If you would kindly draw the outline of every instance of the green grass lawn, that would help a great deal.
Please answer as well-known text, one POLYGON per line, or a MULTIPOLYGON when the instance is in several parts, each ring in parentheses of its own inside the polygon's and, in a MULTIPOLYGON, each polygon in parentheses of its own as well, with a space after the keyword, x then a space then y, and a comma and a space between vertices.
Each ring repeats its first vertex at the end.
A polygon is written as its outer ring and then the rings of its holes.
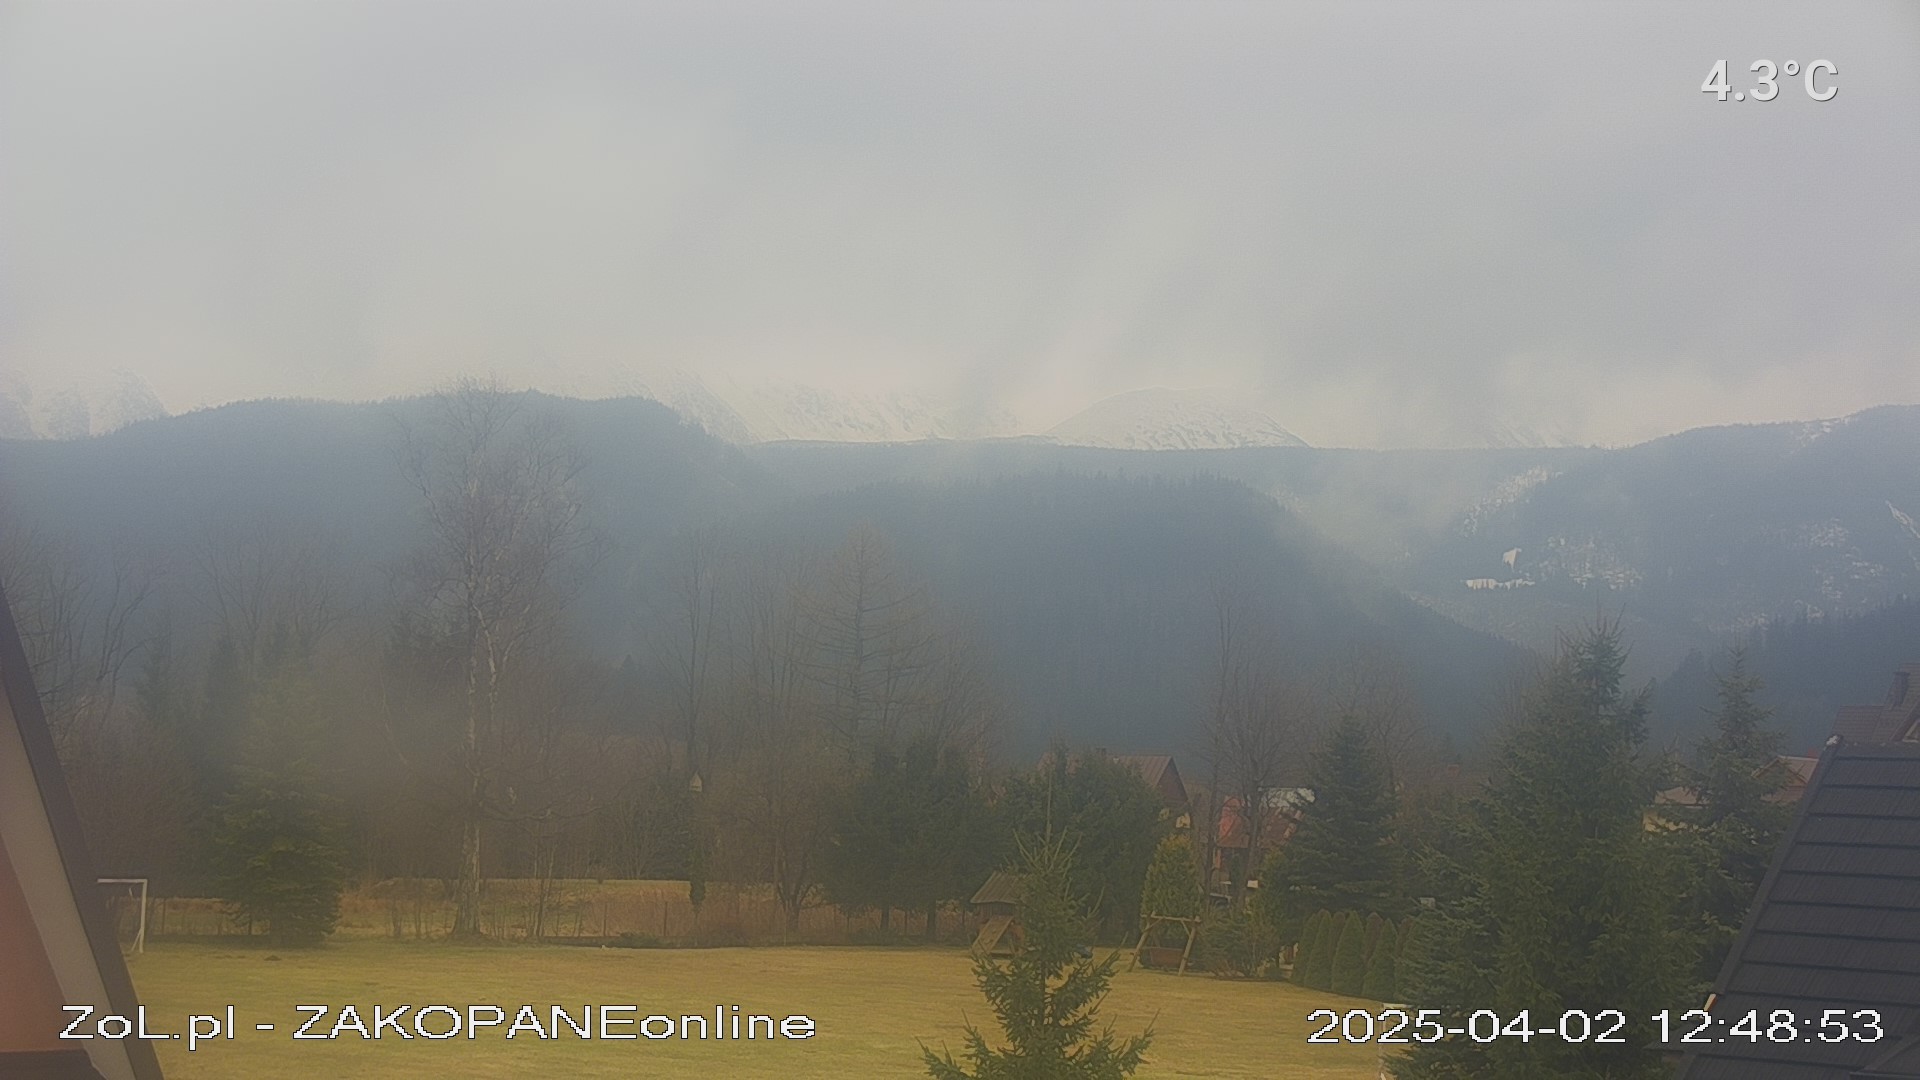
MULTIPOLYGON (((241 1029, 232 1041, 207 1042, 190 1055, 181 1041, 159 1043, 162 1064, 175 1080, 307 1076, 338 1080, 414 1077, 696 1077, 707 1080, 814 1077, 907 1077, 923 1075, 916 1040, 957 1047, 964 1019, 998 1029, 972 982, 968 956, 958 949, 782 947, 696 950, 627 950, 547 946, 462 946, 358 940, 307 952, 161 943, 129 961, 153 1030, 183 1031, 185 1016, 236 1007, 241 1029), (293 1041, 289 1034, 303 1018, 295 1004, 357 1005, 371 1028, 371 1006, 515 1004, 587 1004, 636 1004, 644 1014, 708 1013, 719 1003, 777 1016, 805 1012, 817 1023, 817 1035, 805 1042, 560 1041, 504 1040, 500 1027, 474 1041, 364 1040, 293 1041), (273 1034, 251 1030, 254 1023, 275 1023, 273 1034)), ((1141 1077, 1275 1078, 1374 1080, 1379 1054, 1370 1047, 1308 1045, 1306 1013, 1323 1004, 1344 1009, 1368 1004, 1284 985, 1142 971, 1119 974, 1101 1015, 1126 1034, 1153 1022, 1157 1036, 1141 1077)))

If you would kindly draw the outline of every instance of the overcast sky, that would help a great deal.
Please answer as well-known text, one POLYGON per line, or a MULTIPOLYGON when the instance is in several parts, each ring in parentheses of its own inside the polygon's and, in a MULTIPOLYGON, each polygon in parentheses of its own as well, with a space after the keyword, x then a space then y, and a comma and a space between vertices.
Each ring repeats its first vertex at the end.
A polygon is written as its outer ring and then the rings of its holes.
POLYGON ((1920 5, 1497 4, 1069 3, 483 3, 460 2, 0 3, 0 366, 37 387, 122 369, 144 376, 171 410, 269 394, 364 398, 424 388, 464 370, 574 394, 614 393, 663 368, 997 404, 1042 429, 1101 395, 1152 385, 1230 387, 1316 445, 1456 444, 1497 423, 1620 443, 1699 424, 1837 415, 1879 403, 1920 401, 1920 5), (1753 60, 1833 61, 1840 93, 1822 104, 1784 74, 1775 101, 1716 102, 1699 84, 1723 57, 1736 90, 1756 87, 1753 60))

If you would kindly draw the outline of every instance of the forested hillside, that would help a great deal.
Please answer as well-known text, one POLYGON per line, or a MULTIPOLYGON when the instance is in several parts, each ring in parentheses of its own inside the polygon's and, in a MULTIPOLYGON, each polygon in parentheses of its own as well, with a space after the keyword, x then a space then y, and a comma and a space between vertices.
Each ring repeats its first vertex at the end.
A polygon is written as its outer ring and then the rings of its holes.
POLYGON ((1472 732, 1486 714, 1488 689, 1500 685, 1523 650, 1511 643, 1461 627, 1405 598, 1269 499, 1229 479, 1116 478, 1057 472, 942 484, 887 483, 807 498, 732 523, 728 529, 764 547, 825 550, 859 524, 870 523, 892 540, 900 561, 942 601, 969 619, 1008 684, 1031 752, 1036 737, 1060 735, 1082 744, 1190 750, 1217 644, 1218 603, 1224 596, 1269 627, 1284 675, 1310 687, 1364 657, 1389 658, 1437 728, 1472 732))
MULTIPOLYGON (((1757 700, 1774 710, 1777 725, 1786 733, 1790 753, 1813 755, 1829 736, 1836 711, 1842 706, 1881 704, 1896 666, 1920 659, 1920 601, 1904 599, 1870 611, 1820 618, 1802 616, 1769 621, 1738 640, 1745 649, 1748 670, 1763 681, 1757 700)), ((1692 653, 1656 690, 1654 706, 1664 734, 1683 739, 1699 733, 1715 700, 1714 674, 1728 669, 1727 651, 1692 653)))
MULTIPOLYGON (((577 452, 582 512, 593 540, 571 612, 587 650, 605 660, 646 662, 687 546, 711 538, 762 561, 820 560, 863 525, 876 528, 927 595, 970 623, 1002 684, 1011 718, 1003 738, 1010 753, 1032 755, 1054 734, 1121 747, 1190 748, 1219 594, 1231 594, 1273 626, 1288 673, 1307 685, 1361 654, 1384 656, 1406 675, 1433 725, 1461 733, 1478 727, 1486 692, 1521 650, 1418 607, 1271 499, 1232 479, 1127 478, 1064 468, 1011 468, 972 480, 910 479, 867 485, 796 482, 646 400, 590 401, 529 398, 577 452)), ((431 422, 425 402, 366 404, 256 402, 138 424, 99 439, 8 444, 0 464, 7 542, 99 581, 120 573, 152 589, 127 629, 133 639, 165 619, 195 627, 210 622, 208 575, 239 540, 272 542, 303 563, 324 564, 336 607, 373 634, 392 618, 391 596, 423 529, 422 508, 404 469, 409 445, 431 422)))
MULTIPOLYGON (((1698 430, 1625 450, 1559 448, 1381 452, 1284 447, 1158 453, 1063 446, 1036 439, 853 445, 788 443, 736 448, 649 399, 529 398, 577 454, 583 514, 594 540, 572 615, 590 651, 607 660, 644 655, 681 551, 704 536, 787 558, 815 557, 871 523, 930 595, 975 624, 1001 672, 1017 722, 1010 745, 1025 754, 1049 735, 1181 749, 1209 651, 1210 599, 1225 589, 1268 612, 1288 665, 1306 679, 1370 650, 1405 672, 1437 728, 1463 734, 1478 731, 1502 665, 1600 613, 1620 618, 1628 638, 1632 678, 1666 680, 1656 716, 1664 730, 1687 727, 1705 660, 1767 619, 1866 611, 1920 589, 1919 409, 1882 408, 1839 422, 1698 430)), ((302 559, 335 567, 344 607, 378 627, 388 593, 420 533, 420 503, 402 467, 432 408, 412 398, 377 404, 260 401, 139 423, 90 439, 0 443, 0 493, 6 542, 57 552, 63 566, 103 581, 117 569, 152 585, 136 620, 204 621, 208 561, 237 535, 296 535, 302 559)), ((1865 619, 1767 631, 1770 651, 1798 656, 1833 634, 1873 638, 1843 663, 1755 659, 1807 735, 1834 700, 1871 695, 1890 662, 1920 652, 1898 610, 1865 619)))

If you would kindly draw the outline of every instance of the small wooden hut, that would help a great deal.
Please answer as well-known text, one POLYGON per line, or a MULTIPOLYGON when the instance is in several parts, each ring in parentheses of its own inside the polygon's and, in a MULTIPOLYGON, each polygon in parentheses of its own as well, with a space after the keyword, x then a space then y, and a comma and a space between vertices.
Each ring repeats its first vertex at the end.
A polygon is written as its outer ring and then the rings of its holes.
POLYGON ((990 956, 1011 956, 1018 948, 1022 936, 1018 920, 1021 880, 1017 874, 995 870, 970 900, 971 908, 981 920, 981 926, 972 947, 974 952, 990 956))

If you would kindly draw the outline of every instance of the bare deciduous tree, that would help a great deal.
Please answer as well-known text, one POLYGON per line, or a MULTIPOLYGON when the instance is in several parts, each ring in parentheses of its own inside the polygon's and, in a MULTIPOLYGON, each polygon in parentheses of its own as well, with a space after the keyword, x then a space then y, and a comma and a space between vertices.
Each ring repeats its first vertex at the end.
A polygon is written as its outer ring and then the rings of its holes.
POLYGON ((313 530, 260 518, 243 525, 207 531, 194 558, 218 637, 232 644, 245 671, 258 678, 277 660, 311 656, 346 616, 332 553, 313 539, 313 530))
POLYGON ((702 751, 704 819, 713 825, 716 867, 735 881, 768 882, 792 929, 817 893, 820 860, 844 791, 870 763, 877 748, 921 740, 977 762, 985 755, 1000 721, 1001 703, 989 679, 983 654, 957 623, 941 620, 926 592, 893 563, 878 532, 863 526, 824 560, 743 561, 723 577, 731 584, 722 598, 689 585, 701 579, 690 573, 682 580, 668 668, 683 719, 702 699, 701 670, 709 671, 715 699, 700 709, 711 718, 702 751), (701 629, 717 613, 721 616, 711 637, 701 629), (694 661, 703 649, 713 657, 706 667, 694 661))
POLYGON ((465 379, 434 399, 439 413, 430 427, 406 432, 403 469, 417 496, 426 530, 410 567, 424 613, 457 642, 463 687, 460 731, 452 752, 459 760, 462 786, 460 859, 455 880, 455 936, 478 936, 482 833, 486 820, 503 812, 513 797, 501 779, 527 720, 505 710, 504 694, 527 654, 555 636, 570 597, 569 571, 590 549, 578 481, 582 460, 550 417, 530 410, 528 399, 488 383, 465 379))
POLYGON ((1413 675, 1399 655, 1378 642, 1358 642, 1348 649, 1344 656, 1327 670, 1322 690, 1325 716, 1330 719, 1350 718, 1360 723, 1386 757, 1391 785, 1408 781, 1414 759, 1425 749, 1427 733, 1413 675))
POLYGON ((1232 903, 1243 903, 1248 877, 1257 867, 1274 795, 1306 746, 1310 721, 1304 694, 1283 676, 1273 638, 1252 609, 1227 587, 1218 585, 1211 591, 1215 613, 1215 652, 1209 696, 1203 716, 1203 760, 1209 773, 1211 801, 1201 845, 1210 860, 1220 847, 1219 822, 1228 813, 1237 819, 1246 844, 1246 864, 1232 870, 1228 887, 1232 903))
POLYGON ((713 694, 715 649, 720 619, 720 590, 718 578, 718 530, 704 529, 686 538, 678 557, 671 601, 659 635, 661 651, 677 714, 677 730, 669 732, 669 739, 679 741, 684 749, 684 784, 701 773, 708 706, 713 694))
POLYGON ((136 615, 152 595, 153 576, 130 560, 115 556, 103 577, 90 574, 72 544, 59 542, 33 530, 9 530, 0 535, 0 583, 14 612, 33 677, 56 745, 66 753, 69 740, 82 724, 102 722, 112 714, 125 666, 137 650, 133 635, 136 615))
POLYGON ((927 679, 936 645, 925 590, 908 582, 893 561, 883 536, 870 525, 858 526, 811 583, 806 622, 811 676, 820 686, 828 723, 841 749, 857 757, 876 741, 891 741, 931 704, 927 679))
POLYGON ((789 929, 797 929, 802 911, 811 903, 818 884, 818 857, 828 831, 835 787, 845 772, 828 739, 820 688, 814 677, 818 663, 807 627, 806 601, 797 583, 806 575, 793 569, 761 566, 748 574, 732 638, 733 674, 725 768, 715 768, 715 781, 703 795, 726 824, 723 857, 737 867, 735 876, 765 876, 786 916, 789 929))

